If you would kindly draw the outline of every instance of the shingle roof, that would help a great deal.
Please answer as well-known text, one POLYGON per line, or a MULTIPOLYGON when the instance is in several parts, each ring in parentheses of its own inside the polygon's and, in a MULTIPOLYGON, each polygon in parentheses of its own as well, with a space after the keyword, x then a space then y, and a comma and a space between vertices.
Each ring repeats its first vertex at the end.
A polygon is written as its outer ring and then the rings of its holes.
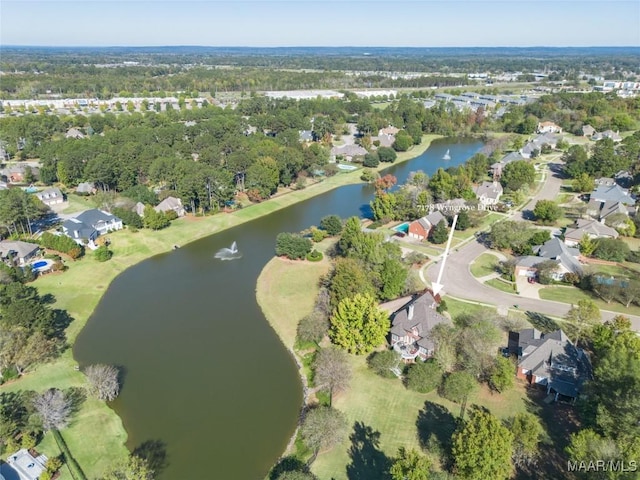
POLYGON ((618 232, 614 229, 595 220, 578 219, 574 228, 568 228, 565 232, 564 237, 571 240, 580 241, 585 234, 591 237, 598 237, 605 236, 615 238, 619 236, 618 232))
POLYGON ((590 194, 590 200, 594 200, 602 202, 611 201, 624 203, 626 205, 635 205, 635 199, 629 194, 628 190, 624 189, 617 184, 610 186, 599 186, 590 194))
POLYGON ((14 241, 7 240, 3 241, 0 241, 0 257, 6 257, 10 252, 14 252, 19 258, 23 258, 29 256, 33 252, 39 249, 39 245, 21 241, 14 241))
POLYGON ((399 310, 393 314, 391 333, 401 337, 411 334, 418 337, 417 341, 418 345, 428 350, 434 350, 435 346, 428 334, 437 324, 452 324, 449 319, 441 315, 435 310, 436 302, 433 296, 429 293, 425 293, 409 302, 399 310))
POLYGON ((474 188, 474 192, 479 198, 484 196, 486 198, 497 199, 503 192, 503 188, 499 182, 483 182, 482 184, 474 188))

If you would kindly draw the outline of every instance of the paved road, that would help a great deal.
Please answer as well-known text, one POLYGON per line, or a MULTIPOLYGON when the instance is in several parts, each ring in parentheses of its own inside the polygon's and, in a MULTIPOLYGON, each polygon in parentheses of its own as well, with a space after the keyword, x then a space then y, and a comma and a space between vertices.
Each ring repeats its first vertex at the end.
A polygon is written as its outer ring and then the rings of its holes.
MULTIPOLYGON (((564 317, 569 310, 570 305, 554 301, 526 298, 518 295, 506 293, 480 283, 470 272, 469 266, 475 258, 489 249, 478 241, 474 240, 457 251, 451 252, 447 260, 441 283, 444 285, 443 292, 451 296, 493 305, 510 307, 517 304, 521 310, 536 312, 557 317, 564 317)), ((431 282, 436 281, 440 268, 440 261, 428 267, 426 275, 431 282)), ((640 317, 628 315, 632 322, 632 328, 640 332, 640 317)), ((603 320, 608 320, 619 314, 615 312, 601 311, 603 320)))
POLYGON ((563 184, 562 168, 563 162, 558 160, 547 164, 548 168, 545 173, 544 183, 539 190, 526 205, 521 212, 517 212, 513 217, 513 220, 533 220, 533 209, 539 200, 556 200, 559 194, 561 185, 563 184))
MULTIPOLYGON (((443 292, 454 297, 500 306, 510 307, 517 304, 521 310, 536 312, 557 317, 564 317, 570 308, 568 304, 553 301, 527 298, 518 295, 506 293, 480 283, 471 273, 469 267, 475 258, 487 251, 488 247, 479 240, 473 239, 472 241, 450 253, 447 260, 441 283, 444 285, 443 292)), ((556 198, 563 182, 560 172, 561 162, 550 163, 544 183, 528 205, 533 207, 538 200, 556 198)), ((426 276, 432 283, 436 281, 440 268, 441 260, 427 267, 426 276)), ((514 220, 525 220, 530 218, 526 209, 521 212, 515 212, 509 217, 514 220)), ((633 329, 640 332, 640 316, 627 315, 631 320, 633 329)), ((603 320, 608 320, 620 314, 615 312, 601 311, 603 320)))

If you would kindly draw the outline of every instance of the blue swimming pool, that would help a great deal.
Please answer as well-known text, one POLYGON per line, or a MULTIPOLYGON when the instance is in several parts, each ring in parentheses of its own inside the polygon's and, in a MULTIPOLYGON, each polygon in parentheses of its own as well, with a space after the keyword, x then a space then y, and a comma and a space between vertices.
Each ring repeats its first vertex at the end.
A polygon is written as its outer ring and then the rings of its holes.
POLYGON ((45 267, 48 265, 48 262, 44 261, 39 261, 32 264, 32 266, 33 269, 37 269, 45 267))
POLYGON ((26 189, 25 187, 25 192, 29 193, 33 193, 38 192, 38 188, 34 187, 27 187, 26 189))
POLYGON ((403 223, 398 225, 392 228, 392 230, 393 230, 404 233, 408 233, 409 227, 409 222, 405 222, 403 223))

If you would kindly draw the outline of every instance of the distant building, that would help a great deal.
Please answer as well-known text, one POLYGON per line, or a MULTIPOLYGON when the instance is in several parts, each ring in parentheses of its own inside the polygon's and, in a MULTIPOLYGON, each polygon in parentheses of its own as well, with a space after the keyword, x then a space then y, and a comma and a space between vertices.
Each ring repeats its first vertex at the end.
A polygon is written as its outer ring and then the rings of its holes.
POLYGON ((562 133, 562 128, 554 123, 553 122, 545 121, 546 122, 542 122, 538 123, 537 128, 537 133, 562 133))
POLYGON ((38 480, 46 470, 45 466, 48 459, 46 456, 42 455, 35 457, 26 449, 22 449, 17 452, 9 455, 6 464, 0 464, 0 477, 3 477, 7 480, 38 480))
POLYGON ((36 193, 36 196, 46 205, 50 207, 59 204, 64 203, 64 197, 62 193, 59 188, 55 187, 51 187, 36 193))
POLYGON ((171 197, 171 196, 166 198, 153 209, 157 212, 164 212, 171 211, 175 212, 178 217, 181 217, 185 215, 185 210, 181 201, 179 198, 171 197))

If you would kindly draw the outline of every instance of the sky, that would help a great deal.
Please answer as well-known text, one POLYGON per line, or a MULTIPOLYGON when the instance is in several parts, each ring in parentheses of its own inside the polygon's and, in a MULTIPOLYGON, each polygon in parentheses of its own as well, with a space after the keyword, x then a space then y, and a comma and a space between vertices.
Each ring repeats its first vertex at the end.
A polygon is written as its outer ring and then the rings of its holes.
POLYGON ((37 0, 0 0, 0 45, 79 46, 144 46, 177 45, 272 47, 283 46, 395 46, 418 47, 497 46, 640 46, 640 0, 498 0, 449 0, 435 1, 413 0, 331 0, 327 1, 307 0, 274 1, 270 0, 200 1, 77 0, 71 1, 37 0))

